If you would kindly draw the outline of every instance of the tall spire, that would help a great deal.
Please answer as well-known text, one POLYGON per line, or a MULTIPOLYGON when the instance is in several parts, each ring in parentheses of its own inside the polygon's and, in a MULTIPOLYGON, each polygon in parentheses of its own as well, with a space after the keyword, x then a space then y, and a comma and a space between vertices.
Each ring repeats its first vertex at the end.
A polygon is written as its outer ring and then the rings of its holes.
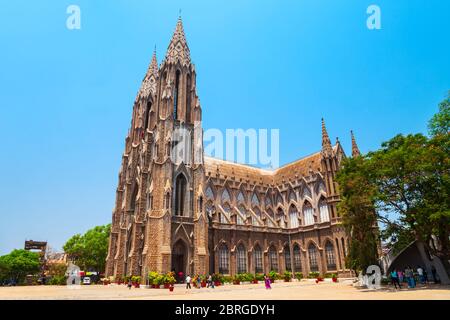
POLYGON ((158 74, 158 65, 156 55, 156 46, 155 46, 152 58, 146 74, 143 81, 140 89, 138 95, 138 97, 147 97, 151 94, 155 94, 156 92, 156 81, 158 74))
POLYGON ((352 157, 356 157, 360 156, 360 152, 358 147, 352 130, 351 131, 350 130, 351 134, 352 151, 352 157))
POLYGON ((182 65, 188 65, 190 62, 190 51, 186 40, 182 21, 181 16, 179 16, 175 30, 171 40, 168 47, 166 55, 166 61, 170 63, 174 63, 180 61, 182 65))
POLYGON ((331 142, 326 129, 324 120, 322 117, 322 155, 325 157, 331 157, 332 155, 332 149, 331 142))

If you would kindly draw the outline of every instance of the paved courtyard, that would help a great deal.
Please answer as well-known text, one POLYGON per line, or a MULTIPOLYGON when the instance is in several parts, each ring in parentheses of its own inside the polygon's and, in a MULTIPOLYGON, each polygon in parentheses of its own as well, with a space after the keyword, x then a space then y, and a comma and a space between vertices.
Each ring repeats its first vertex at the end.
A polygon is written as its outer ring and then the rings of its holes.
POLYGON ((225 300, 240 299, 272 300, 281 299, 314 300, 318 299, 357 300, 393 300, 400 299, 413 300, 417 299, 438 300, 450 300, 450 286, 427 285, 412 289, 393 290, 392 288, 383 288, 378 290, 360 289, 353 287, 351 280, 344 280, 339 283, 323 282, 317 284, 313 281, 305 280, 300 282, 282 283, 274 283, 271 290, 266 290, 262 284, 224 285, 211 290, 207 288, 186 290, 183 285, 176 285, 173 293, 166 289, 157 289, 135 288, 129 289, 123 285, 110 285, 106 286, 100 285, 83 286, 78 289, 70 289, 64 286, 33 286, 11 287, 0 287, 0 300, 9 299, 98 299, 102 300, 119 299, 153 300, 160 299, 212 300, 221 299, 225 300))

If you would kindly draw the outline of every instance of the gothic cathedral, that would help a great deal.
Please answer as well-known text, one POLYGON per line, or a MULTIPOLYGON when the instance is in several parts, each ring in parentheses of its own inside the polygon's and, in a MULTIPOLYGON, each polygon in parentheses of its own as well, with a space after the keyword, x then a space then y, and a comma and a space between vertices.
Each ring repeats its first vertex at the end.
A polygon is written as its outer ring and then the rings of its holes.
MULTIPOLYGON (((151 271, 165 272, 172 271, 194 274, 220 273, 232 275, 245 272, 266 273, 272 270, 300 272, 306 275, 310 272, 348 274, 344 261, 349 241, 336 208, 340 198, 334 176, 345 154, 339 142, 332 146, 322 119, 322 150, 272 171, 203 156, 201 126, 202 111, 196 88, 196 71, 191 59, 181 19, 179 19, 165 57, 159 67, 154 53, 151 62, 135 100, 132 114, 131 127, 125 140, 125 149, 119 174, 106 267, 106 276, 140 275, 143 279, 151 271), (183 161, 177 161, 171 152, 183 141, 183 161), (190 139, 178 139, 179 132, 183 132, 190 139)), ((352 156, 358 155, 359 151, 352 133, 352 156)))

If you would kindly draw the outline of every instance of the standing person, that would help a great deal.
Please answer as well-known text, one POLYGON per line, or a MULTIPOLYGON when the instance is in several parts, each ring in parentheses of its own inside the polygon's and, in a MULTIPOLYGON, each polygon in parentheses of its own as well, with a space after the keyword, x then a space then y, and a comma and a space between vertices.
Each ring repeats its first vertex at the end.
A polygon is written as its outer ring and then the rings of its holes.
POLYGON ((402 284, 404 279, 404 274, 402 270, 398 270, 397 272, 399 283, 402 284))
POLYGON ((201 279, 199 275, 197 275, 197 284, 199 290, 201 287, 201 279))
POLYGON ((408 283, 408 287, 410 288, 414 288, 415 286, 414 272, 410 266, 408 266, 405 270, 405 274, 407 278, 408 283))
POLYGON ((270 279, 265 273, 264 277, 265 287, 267 289, 271 289, 271 286, 270 279))
POLYGON ((191 277, 188 275, 187 275, 185 280, 186 282, 186 289, 191 289, 191 283, 190 285, 191 281, 191 277))
POLYGON ((428 283, 428 277, 426 269, 424 269, 423 272, 424 280, 425 284, 428 283))
POLYGON ((209 274, 207 280, 207 288, 211 287, 214 288, 213 285, 213 283, 211 274, 209 274))
POLYGON ((397 284, 400 290, 401 289, 401 285, 398 278, 398 274, 396 270, 393 270, 390 275, 391 277, 391 283, 393 284, 395 289, 397 289, 397 284))
POLYGON ((424 284, 424 275, 423 268, 422 268, 419 266, 418 265, 417 271, 420 283, 423 284, 424 284))

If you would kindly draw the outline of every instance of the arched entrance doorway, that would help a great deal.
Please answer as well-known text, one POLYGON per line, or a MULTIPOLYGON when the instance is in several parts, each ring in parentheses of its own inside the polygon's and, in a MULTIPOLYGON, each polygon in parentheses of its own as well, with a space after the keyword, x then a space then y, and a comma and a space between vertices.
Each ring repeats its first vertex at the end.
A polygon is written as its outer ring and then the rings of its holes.
POLYGON ((172 251, 172 271, 174 271, 177 279, 178 281, 182 281, 184 277, 186 274, 187 270, 188 252, 186 244, 182 240, 178 240, 174 245, 172 251), (180 277, 180 276, 180 272, 182 272, 184 276, 180 277))

